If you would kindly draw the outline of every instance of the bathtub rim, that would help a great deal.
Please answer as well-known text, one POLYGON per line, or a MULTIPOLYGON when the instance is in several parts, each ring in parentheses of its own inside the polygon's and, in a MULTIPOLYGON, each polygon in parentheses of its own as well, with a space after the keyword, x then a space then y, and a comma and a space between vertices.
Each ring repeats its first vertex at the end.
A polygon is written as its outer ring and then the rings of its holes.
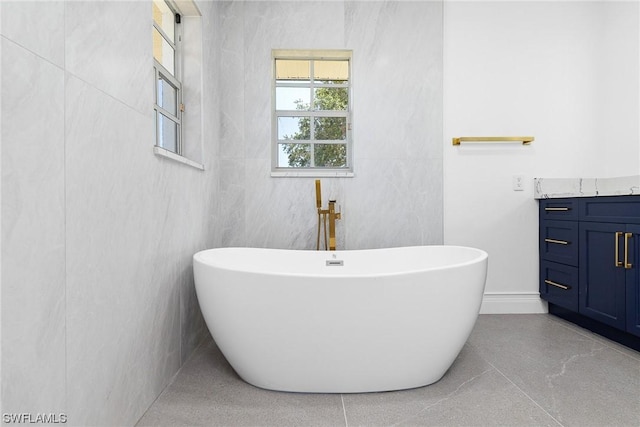
POLYGON ((488 253, 481 249, 469 246, 453 245, 413 245, 409 246, 401 246, 380 248, 358 249, 351 249, 331 251, 304 250, 294 249, 270 248, 263 248, 243 246, 233 246, 205 249, 197 252, 192 256, 193 264, 197 262, 212 268, 230 272, 261 275, 312 278, 357 278, 390 277, 401 276, 411 274, 418 274, 433 271, 441 271, 451 269, 468 267, 469 266, 488 262, 488 253), (346 252, 359 252, 380 251, 398 249, 425 248, 423 247, 445 247, 454 249, 458 248, 475 251, 477 255, 471 259, 463 262, 450 263, 439 266, 432 266, 423 268, 411 269, 407 269, 389 272, 369 273, 363 271, 348 273, 340 273, 333 270, 331 274, 304 272, 306 273, 282 271, 272 271, 258 270, 254 271, 249 269, 232 268, 225 266, 212 264, 202 259, 205 253, 226 250, 230 249, 237 250, 247 249, 261 251, 296 252, 327 253, 327 259, 333 259, 331 255, 336 255, 346 252))

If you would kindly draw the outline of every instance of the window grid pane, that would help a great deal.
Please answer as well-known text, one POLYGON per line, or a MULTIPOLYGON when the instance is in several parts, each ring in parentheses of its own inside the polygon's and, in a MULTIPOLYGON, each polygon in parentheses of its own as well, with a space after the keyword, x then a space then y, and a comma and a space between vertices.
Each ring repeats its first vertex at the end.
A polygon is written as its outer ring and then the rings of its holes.
POLYGON ((173 43, 175 40, 175 15, 172 9, 168 5, 165 0, 153 0, 153 20, 157 27, 161 29, 167 37, 169 42, 173 43))
POLYGON ((321 167, 342 168, 347 167, 347 155, 346 144, 314 144, 314 158, 316 167, 321 167))
POLYGON ((309 110, 311 103, 311 92, 309 87, 276 87, 276 110, 309 110))
POLYGON ((175 76, 175 49, 162 35, 154 26, 153 31, 153 52, 154 58, 168 71, 175 76))
POLYGON ((278 141, 289 140, 310 140, 310 124, 311 122, 310 117, 306 116, 296 117, 282 116, 278 118, 277 123, 278 141))
POLYGON ((278 144, 278 167, 289 167, 302 168, 310 166, 311 158, 311 144, 305 143, 286 143, 284 144, 278 144))
POLYGON ((314 140, 346 140, 347 131, 347 125, 345 117, 322 117, 314 119, 314 140))
POLYGON ((310 82, 310 60, 296 60, 276 59, 276 80, 280 82, 289 81, 310 82))
POLYGON ((322 87, 318 88, 314 88, 313 95, 314 105, 314 110, 345 111, 347 110, 349 105, 348 88, 344 87, 337 88, 335 87, 322 87))
POLYGON ((336 60, 329 61, 317 60, 314 63, 314 81, 326 83, 343 83, 349 79, 349 63, 345 60, 336 61, 336 60))
POLYGON ((158 146, 173 152, 178 153, 178 133, 179 127, 177 123, 168 117, 158 112, 157 117, 157 133, 158 137, 157 142, 158 146))
POLYGON ((159 75, 157 89, 157 102, 158 106, 177 117, 178 106, 177 108, 177 101, 178 89, 160 74, 159 75))

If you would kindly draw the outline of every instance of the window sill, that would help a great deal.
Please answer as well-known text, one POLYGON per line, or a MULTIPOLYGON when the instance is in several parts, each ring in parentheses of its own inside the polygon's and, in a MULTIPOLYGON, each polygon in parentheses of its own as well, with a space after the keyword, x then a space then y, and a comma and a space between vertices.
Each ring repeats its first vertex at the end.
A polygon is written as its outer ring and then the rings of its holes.
POLYGON ((291 177, 294 178, 302 177, 303 178, 326 178, 330 177, 341 178, 350 178, 354 177, 354 173, 349 171, 327 171, 315 170, 303 171, 298 170, 294 171, 271 171, 271 177, 280 178, 284 177, 285 178, 291 177))
POLYGON ((199 170, 205 170, 204 165, 188 159, 171 151, 162 148, 154 145, 154 153, 159 156, 168 158, 183 164, 190 166, 199 170))

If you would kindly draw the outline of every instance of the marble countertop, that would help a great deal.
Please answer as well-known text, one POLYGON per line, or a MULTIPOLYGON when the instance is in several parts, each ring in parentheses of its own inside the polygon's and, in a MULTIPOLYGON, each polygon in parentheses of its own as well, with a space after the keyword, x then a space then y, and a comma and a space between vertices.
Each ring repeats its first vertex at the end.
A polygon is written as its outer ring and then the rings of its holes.
POLYGON ((624 195, 640 195, 640 175, 609 178, 534 178, 534 199, 577 197, 609 196, 624 195))

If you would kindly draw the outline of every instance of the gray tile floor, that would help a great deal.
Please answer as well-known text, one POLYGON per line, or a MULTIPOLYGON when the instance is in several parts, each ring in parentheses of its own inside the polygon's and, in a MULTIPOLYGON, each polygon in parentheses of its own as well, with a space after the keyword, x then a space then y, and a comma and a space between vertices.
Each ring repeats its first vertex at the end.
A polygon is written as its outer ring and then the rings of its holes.
POLYGON ((356 394, 303 394, 276 392, 259 389, 241 381, 210 339, 199 347, 177 376, 142 418, 137 425, 192 426, 451 426, 640 426, 640 354, 551 315, 481 315, 470 338, 452 367, 438 383, 422 388, 392 392, 356 394))

